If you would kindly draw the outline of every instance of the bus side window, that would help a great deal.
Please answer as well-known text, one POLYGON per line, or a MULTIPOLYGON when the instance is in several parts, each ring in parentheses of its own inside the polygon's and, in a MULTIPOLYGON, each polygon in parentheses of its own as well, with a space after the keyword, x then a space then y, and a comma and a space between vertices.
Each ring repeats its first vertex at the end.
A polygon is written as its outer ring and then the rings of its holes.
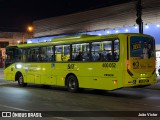
POLYGON ((82 43, 82 61, 89 61, 89 55, 90 57, 89 53, 90 53, 89 43, 82 43))
POLYGON ((106 61, 107 57, 107 51, 104 49, 101 54, 101 61, 106 61))
POLYGON ((98 52, 92 52, 92 61, 99 61, 99 58, 100 56, 98 52))
POLYGON ((38 61, 43 62, 47 62, 48 60, 47 47, 40 47, 36 50, 40 50, 38 51, 37 52, 36 56, 37 60, 38 61))
POLYGON ((63 55, 62 60, 65 61, 69 61, 70 59, 70 45, 64 45, 63 48, 63 55))
POLYGON ((82 52, 78 52, 75 59, 77 61, 82 61, 82 52))
POLYGON ((82 61, 82 51, 80 50, 82 50, 81 46, 83 45, 81 44, 73 44, 72 47, 72 60, 75 61, 82 61))
POLYGON ((102 43, 98 42, 93 42, 92 45, 91 55, 92 57, 92 61, 100 61, 101 53, 100 55, 101 48, 100 44, 102 43))
POLYGON ((47 57, 46 58, 46 62, 54 62, 53 47, 51 46, 47 46, 46 50, 48 51, 46 51, 47 57))
POLYGON ((120 60, 119 59, 119 40, 114 40, 114 52, 113 59, 116 61, 120 60))
POLYGON ((32 62, 38 61, 37 60, 37 53, 36 49, 33 49, 32 56, 32 62))
POLYGON ((26 49, 22 49, 22 58, 21 56, 22 62, 26 62, 26 58, 27 54, 26 53, 26 49))
POLYGON ((56 61, 62 61, 62 57, 60 52, 56 52, 56 61))
POLYGON ((15 49, 13 58, 15 62, 20 62, 21 60, 22 54, 22 50, 17 48, 18 49, 15 49))
POLYGON ((111 61, 112 59, 112 53, 108 53, 106 57, 106 61, 111 61))
POLYGON ((76 53, 72 53, 72 60, 75 61, 76 59, 77 54, 76 53))
POLYGON ((32 62, 32 56, 33 52, 32 49, 29 49, 28 54, 28 61, 31 62, 32 62))
POLYGON ((51 55, 50 60, 52 62, 54 62, 55 61, 54 56, 55 55, 51 55))
POLYGON ((103 52, 102 50, 103 56, 103 61, 112 61, 112 42, 113 41, 110 40, 102 42, 103 46, 103 52))
POLYGON ((55 55, 56 61, 59 61, 57 62, 62 61, 62 45, 58 46, 55 46, 55 55))

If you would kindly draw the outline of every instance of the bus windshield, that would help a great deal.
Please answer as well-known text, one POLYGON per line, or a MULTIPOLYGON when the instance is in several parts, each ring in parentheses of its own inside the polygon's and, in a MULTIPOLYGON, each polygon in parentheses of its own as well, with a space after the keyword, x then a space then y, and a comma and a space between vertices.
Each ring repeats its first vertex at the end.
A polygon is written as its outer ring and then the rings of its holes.
POLYGON ((130 39, 130 57, 135 58, 145 59, 149 59, 154 57, 154 39, 148 38, 148 37, 132 36, 130 39))
POLYGON ((19 51, 16 46, 11 46, 13 47, 7 47, 6 50, 5 63, 5 67, 7 67, 17 61, 18 56, 16 55, 18 55, 18 51, 19 51))
POLYGON ((153 38, 141 36, 131 36, 130 39, 130 53, 131 69, 135 71, 136 72, 146 72, 153 71, 155 66, 154 67, 155 63, 155 48, 154 44, 155 42, 153 38))

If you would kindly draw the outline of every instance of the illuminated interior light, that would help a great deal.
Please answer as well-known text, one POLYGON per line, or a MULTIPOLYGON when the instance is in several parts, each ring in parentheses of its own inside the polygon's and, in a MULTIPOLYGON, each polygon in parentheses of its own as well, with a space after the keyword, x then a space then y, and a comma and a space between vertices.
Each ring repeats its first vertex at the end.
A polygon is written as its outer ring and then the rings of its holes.
POLYGON ((32 43, 32 41, 27 41, 27 43, 32 43))
POLYGON ((100 36, 103 34, 98 34, 100 36))
POLYGON ((133 27, 136 29, 139 27, 137 26, 133 27))
POLYGON ((160 27, 160 25, 158 24, 155 26, 160 27))
POLYGON ((125 32, 128 32, 130 30, 126 29, 125 32))
POLYGON ((17 41, 18 45, 20 42, 21 41, 17 41))
POLYGON ((109 32, 111 31, 107 31, 107 34, 111 33, 109 32))
POLYGON ((116 33, 119 33, 118 29, 117 31, 116 29, 116 33))
POLYGON ((145 28, 148 29, 150 27, 147 25, 145 25, 145 28))

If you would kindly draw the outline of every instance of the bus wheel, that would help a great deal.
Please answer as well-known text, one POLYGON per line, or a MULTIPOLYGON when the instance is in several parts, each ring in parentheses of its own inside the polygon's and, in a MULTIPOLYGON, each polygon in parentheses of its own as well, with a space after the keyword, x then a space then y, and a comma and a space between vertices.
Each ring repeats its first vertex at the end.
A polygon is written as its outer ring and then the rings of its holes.
POLYGON ((22 74, 19 74, 18 77, 18 84, 19 86, 23 86, 23 87, 27 86, 27 83, 24 83, 24 80, 22 74))
POLYGON ((77 78, 73 75, 70 75, 67 79, 67 85, 68 91, 73 92, 77 92, 79 88, 78 82, 77 78))

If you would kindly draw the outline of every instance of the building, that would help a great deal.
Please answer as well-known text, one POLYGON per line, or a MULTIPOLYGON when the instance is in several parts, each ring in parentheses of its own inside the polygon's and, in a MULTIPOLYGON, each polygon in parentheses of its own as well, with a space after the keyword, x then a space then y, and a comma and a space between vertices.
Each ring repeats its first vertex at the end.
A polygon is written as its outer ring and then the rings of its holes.
MULTIPOLYGON (((136 11, 136 6, 137 2, 136 1, 132 1, 132 2, 112 6, 82 12, 61 16, 55 17, 39 20, 33 22, 34 28, 34 37, 53 36, 70 34, 81 33, 87 33, 91 32, 100 31, 116 30, 125 28, 126 31, 129 28, 136 27, 136 18, 137 20, 136 11)), ((154 26, 154 25, 158 26, 159 25, 160 27, 160 15, 159 17, 160 9, 160 1, 154 0, 149 0, 151 1, 146 0, 142 0, 142 4, 143 8, 142 12, 142 16, 144 28, 149 26, 150 25, 154 26)), ((155 36, 155 32, 153 35, 156 39, 157 46, 160 43, 159 41, 160 37, 156 35, 155 36)), ((149 34, 150 34, 149 28, 148 30, 144 30, 144 33, 149 34)), ((138 28, 137 30, 132 32, 138 32, 138 28)))
MULTIPOLYGON (((132 2, 102 8, 86 11, 81 12, 67 15, 55 17, 39 20, 33 22, 34 28, 34 32, 33 36, 36 38, 30 39, 29 38, 28 43, 36 42, 49 41, 53 38, 58 36, 60 35, 75 34, 79 33, 86 34, 94 34, 99 35, 108 34, 121 33, 128 32, 139 33, 138 27, 136 23, 137 15, 136 17, 137 12, 136 9, 137 1, 130 1, 132 2)), ((156 0, 141 0, 142 2, 142 12, 143 26, 144 34, 148 34, 154 36, 156 42, 157 68, 160 68, 160 34, 159 36, 160 30, 160 15, 159 17, 160 9, 160 1, 156 0)))
POLYGON ((0 32, 0 48, 4 48, 8 45, 14 45, 22 43, 25 43, 27 39, 32 37, 31 34, 27 33, 19 32, 0 32))
POLYGON ((4 67, 3 66, 5 55, 5 50, 6 46, 11 45, 15 45, 23 43, 26 43, 26 39, 33 37, 31 35, 31 34, 19 32, 0 32, 0 67, 4 67))

